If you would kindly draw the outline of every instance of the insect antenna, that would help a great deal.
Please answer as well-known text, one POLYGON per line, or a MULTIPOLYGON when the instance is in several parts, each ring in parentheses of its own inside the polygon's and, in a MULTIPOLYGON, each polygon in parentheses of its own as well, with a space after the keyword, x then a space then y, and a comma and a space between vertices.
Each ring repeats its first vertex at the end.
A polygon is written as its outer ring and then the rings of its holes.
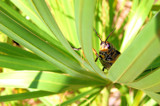
POLYGON ((115 30, 116 28, 113 29, 113 30, 108 36, 105 41, 106 42, 110 36, 115 30))
POLYGON ((102 43, 102 40, 99 35, 94 28, 93 29, 98 37, 99 37, 99 38, 102 43))

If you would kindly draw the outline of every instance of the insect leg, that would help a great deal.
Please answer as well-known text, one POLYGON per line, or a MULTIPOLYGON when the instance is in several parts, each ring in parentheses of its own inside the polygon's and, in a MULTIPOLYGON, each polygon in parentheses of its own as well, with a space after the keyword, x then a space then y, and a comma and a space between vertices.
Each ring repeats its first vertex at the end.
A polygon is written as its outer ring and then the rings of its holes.
MULTIPOLYGON (((98 60, 99 56, 95 49, 92 48, 92 50, 96 56, 95 62, 98 60)), ((78 51, 82 49, 80 48, 76 48, 72 47, 74 49, 72 50, 78 51)))
POLYGON ((95 62, 98 60, 99 56, 95 49, 93 47, 92 50, 96 56, 95 62))
POLYGON ((95 62, 98 60, 98 57, 96 57, 95 62))
POLYGON ((105 67, 104 68, 103 66, 102 71, 104 71, 105 67))
MULTIPOLYGON (((81 46, 80 48, 76 48, 72 47, 74 49, 72 50, 78 51, 82 49, 81 46)), ((82 54, 84 58, 85 56, 83 50, 82 50, 82 54)))
POLYGON ((80 48, 76 48, 72 47, 74 51, 75 50, 78 51, 82 49, 80 48))

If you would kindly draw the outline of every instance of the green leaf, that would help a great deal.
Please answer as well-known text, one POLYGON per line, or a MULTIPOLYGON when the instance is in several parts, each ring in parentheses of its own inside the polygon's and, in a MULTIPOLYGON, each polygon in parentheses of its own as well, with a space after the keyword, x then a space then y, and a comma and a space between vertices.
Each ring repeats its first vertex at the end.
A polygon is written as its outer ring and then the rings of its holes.
POLYGON ((96 92, 91 94, 85 99, 79 102, 81 103, 78 105, 84 106, 82 105, 86 106, 92 103, 95 99, 100 93, 100 91, 98 91, 96 92))
POLYGON ((160 104, 160 94, 154 92, 146 91, 145 92, 146 94, 152 98, 157 102, 160 104))
POLYGON ((160 81, 159 77, 160 73, 160 68, 157 69, 153 71, 149 74, 143 77, 142 78, 131 83, 127 83, 127 85, 137 89, 141 89, 142 90, 156 92, 160 92, 160 81))
POLYGON ((135 98, 134 96, 133 106, 138 106, 139 105, 144 93, 142 91, 138 90, 136 93, 135 98))
POLYGON ((15 20, 13 20, 15 19, 9 16, 11 15, 2 10, 1 12, 0 10, 0 22, 3 24, 0 24, 1 29, 5 34, 26 47, 31 50, 36 54, 42 58, 50 62, 55 66, 61 68, 62 71, 66 73, 70 74, 77 77, 84 77, 88 78, 92 76, 96 76, 99 78, 94 77, 93 79, 98 80, 104 81, 105 80, 101 80, 101 78, 96 75, 92 73, 88 72, 81 67, 80 65, 71 55, 67 54, 63 51, 55 46, 53 46, 49 45, 49 44, 38 37, 37 37, 35 33, 27 30, 28 28, 24 26, 20 23, 15 20))
POLYGON ((76 0, 75 3, 75 15, 77 19, 76 20, 77 31, 79 36, 80 41, 84 55, 87 61, 90 65, 94 69, 95 73, 100 74, 104 78, 106 77, 102 71, 98 68, 95 62, 93 57, 92 46, 92 33, 93 25, 94 13, 95 8, 96 0, 76 0))
POLYGON ((38 12, 39 10, 39 15, 43 18, 43 22, 44 20, 46 24, 51 31, 62 44, 78 61, 82 63, 83 63, 84 66, 90 70, 93 70, 86 62, 82 60, 80 56, 74 51, 73 50, 72 48, 63 35, 58 26, 55 20, 52 16, 52 15, 49 10, 45 2, 46 1, 41 1, 33 0, 34 5, 35 3, 35 8, 36 8, 38 12))
POLYGON ((16 56, 24 57, 29 58, 43 60, 41 58, 34 54, 30 52, 24 50, 20 48, 12 46, 6 43, 1 43, 0 41, 0 54, 2 54, 16 56))
POLYGON ((15 4, 18 8, 28 16, 29 16, 30 19, 42 30, 49 34, 50 37, 51 35, 52 39, 55 38, 51 32, 47 27, 45 24, 45 23, 41 17, 39 15, 37 10, 36 12, 36 8, 34 6, 33 2, 30 0, 11 0, 11 2, 15 4))
POLYGON ((74 9, 74 0, 67 1, 61 0, 56 1, 54 0, 49 0, 45 2, 48 4, 46 5, 49 5, 51 13, 54 15, 54 19, 55 19, 61 31, 65 37, 69 42, 73 44, 73 47, 78 48, 80 47, 77 35, 75 24, 74 9))
POLYGON ((5 43, 0 43, 0 67, 5 67, 14 69, 19 70, 50 70, 54 71, 59 72, 59 69, 56 67, 47 62, 36 55, 30 52, 24 50, 17 47, 15 47, 5 43))
POLYGON ((80 99, 81 98, 85 97, 85 96, 94 94, 101 91, 102 88, 98 88, 100 87, 96 88, 92 88, 92 89, 82 93, 77 96, 76 96, 73 98, 67 101, 57 105, 57 106, 61 105, 59 106, 65 106, 70 104, 80 99))
POLYGON ((137 36, 135 40, 132 43, 121 55, 111 68, 108 75, 108 78, 114 82, 117 82, 126 83, 134 81, 153 61, 156 58, 160 55, 160 50, 159 45, 160 47, 160 41, 158 37, 158 32, 160 29, 160 25, 156 23, 160 23, 160 12, 143 28, 143 29, 137 36))
MULTIPOLYGON (((61 44, 61 43, 54 39, 49 35, 41 29, 39 28, 34 24, 27 20, 16 11, 11 8, 11 7, 4 3, 5 2, 0 1, 0 7, 2 10, 13 18, 20 23, 24 25, 23 26, 27 27, 27 29, 33 32, 42 39, 48 42, 54 46, 61 48, 63 50, 65 50, 61 44)), ((40 24, 37 26, 41 26, 40 24)), ((20 2, 22 2, 21 0, 20 2)))
POLYGON ((146 104, 151 98, 150 97, 146 95, 147 96, 144 96, 139 105, 141 106, 146 104))
POLYGON ((5 102, 9 101, 20 100, 34 98, 46 96, 54 94, 53 92, 41 91, 34 91, 30 92, 22 93, 18 94, 8 95, 0 96, 0 102, 5 102))
MULTIPOLYGON (((114 15, 115 15, 114 10, 115 10, 114 6, 114 2, 115 1, 111 0, 107 2, 109 2, 109 26, 111 26, 113 25, 114 15)), ((109 32, 110 30, 111 32, 111 27, 110 28, 109 32)))
POLYGON ((66 75, 50 72, 32 71, 14 71, 12 72, 0 73, 0 87, 6 87, 23 88, 33 88, 39 90, 47 91, 57 93, 64 92, 66 90, 71 90, 69 89, 75 90, 83 87, 92 86, 100 86, 104 84, 93 80, 77 78, 66 75))
POLYGON ((147 69, 153 69, 159 67, 160 67, 160 56, 156 58, 150 65, 147 69))
POLYGON ((8 55, 4 55, 0 54, 0 67, 4 67, 13 69, 18 70, 46 70, 48 71, 61 72, 59 71, 60 69, 43 60, 36 59, 32 58, 34 59, 24 57, 16 56, 8 55))
MULTIPOLYGON (((144 1, 139 3, 141 4, 139 4, 137 8, 137 5, 136 6, 136 7, 135 11, 133 11, 131 12, 131 16, 129 20, 130 20, 126 29, 125 28, 125 33, 123 41, 121 48, 121 52, 123 52, 131 43, 136 37, 138 32, 142 26, 146 19, 146 18, 148 15, 151 9, 154 2, 154 0, 142 0, 144 1)), ((135 4, 138 4, 136 3, 138 2, 134 2, 135 4)), ((132 10, 134 10, 133 8, 132 10)))

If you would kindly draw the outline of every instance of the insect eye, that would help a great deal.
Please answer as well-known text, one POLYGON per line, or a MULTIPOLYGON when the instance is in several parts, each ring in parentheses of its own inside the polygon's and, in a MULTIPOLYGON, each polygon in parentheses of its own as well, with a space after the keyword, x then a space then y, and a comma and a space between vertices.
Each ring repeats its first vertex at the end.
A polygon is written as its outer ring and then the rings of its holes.
POLYGON ((107 48, 110 49, 110 44, 107 44, 107 48))

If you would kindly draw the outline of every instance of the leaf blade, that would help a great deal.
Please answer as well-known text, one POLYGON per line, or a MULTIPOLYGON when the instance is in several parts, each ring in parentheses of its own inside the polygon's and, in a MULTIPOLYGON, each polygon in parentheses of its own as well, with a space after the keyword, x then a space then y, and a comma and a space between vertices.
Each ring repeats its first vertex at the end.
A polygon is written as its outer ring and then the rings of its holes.
MULTIPOLYGON (((38 37, 34 33, 27 30, 27 28, 20 23, 10 17, 10 14, 9 16, 7 12, 6 14, 4 10, 0 11, 1 17, 2 17, 0 21, 3 24, 0 24, 1 30, 5 33, 10 37, 16 41, 24 45, 38 55, 44 59, 50 62, 58 67, 60 67, 62 70, 63 71, 69 74, 71 74, 80 77, 86 77, 91 78, 92 74, 94 76, 96 76, 93 72, 93 74, 84 70, 79 64, 72 56, 65 53, 58 48, 54 46, 48 45, 47 42, 44 41, 38 37), (81 73, 82 72, 87 74, 85 75, 81 73), (65 57, 65 58, 62 57, 66 56, 65 57), (17 30, 18 29, 20 30, 17 30), (22 33, 24 34, 21 34, 22 33), (73 61, 70 61, 71 60, 73 61)), ((100 79, 95 79, 97 80, 99 80, 100 79)), ((94 79, 96 78, 92 78, 94 79)))
POLYGON ((87 79, 83 79, 74 77, 68 75, 55 73, 51 72, 33 71, 12 71, 14 72, 10 72, 2 73, 0 75, 0 86, 3 87, 7 87, 24 88, 31 88, 46 91, 57 93, 63 92, 70 89, 75 90, 83 87, 90 86, 100 86, 104 84, 99 82, 87 79))
MULTIPOLYGON (((59 28, 59 27, 56 22, 54 18, 53 19, 52 15, 49 10, 45 2, 46 1, 41 1, 33 0, 33 2, 35 5, 35 6, 39 12, 39 13, 47 25, 48 27, 57 38, 68 51, 81 63, 83 63, 84 66, 90 70, 93 70, 84 60, 82 60, 80 56, 75 53, 77 52, 73 51, 73 50, 68 42, 67 42, 59 28)), ((91 71, 93 72, 95 71, 91 71)))
POLYGON ((90 0, 84 1, 86 0, 76 0, 75 3, 75 8, 76 6, 75 10, 76 22, 77 30, 80 41, 84 55, 87 61, 94 70, 92 71, 94 72, 102 76, 104 77, 102 78, 106 78, 105 74, 98 68, 95 62, 93 56, 94 58, 92 50, 92 34, 94 14, 94 12, 96 1, 90 0))
MULTIPOLYGON (((125 29, 125 33, 124 37, 125 35, 121 48, 121 52, 122 52, 129 46, 131 42, 135 39, 138 32, 142 26, 145 20, 151 9, 154 2, 154 0, 144 0, 142 3, 141 1, 138 7, 138 9, 136 6, 135 12, 131 13, 130 20, 128 24, 128 26, 126 30, 125 29)), ((135 2, 134 2, 134 3, 138 4, 135 2)))
POLYGON ((150 74, 143 77, 137 81, 127 84, 127 85, 137 89, 141 89, 142 90, 156 92, 160 92, 159 87, 160 89, 160 82, 159 78, 160 72, 160 68, 159 68, 155 70, 150 74))
POLYGON ((60 69, 43 60, 35 59, 27 58, 18 56, 4 55, 0 54, 0 67, 4 67, 13 69, 18 70, 46 70, 50 71, 61 72, 58 70, 60 69))
POLYGON ((158 36, 158 32, 160 28, 160 24, 158 27, 156 23, 160 23, 158 19, 159 19, 160 15, 160 12, 158 12, 156 16, 149 22, 137 37, 132 43, 125 51, 125 52, 121 54, 121 55, 115 63, 114 62, 115 67, 111 67, 111 68, 108 75, 109 79, 115 82, 123 82, 123 83, 127 82, 131 82, 143 72, 152 62, 155 58, 159 56, 160 52, 159 54, 160 48, 159 49, 160 42, 158 36), (118 72, 118 73, 115 72, 119 71, 118 72), (139 71, 134 71, 137 70, 139 71), (119 67, 116 67, 117 66, 119 67))
POLYGON ((30 92, 22 93, 18 94, 8 95, 0 96, 0 102, 5 102, 9 101, 20 100, 34 98, 46 96, 53 94, 53 92, 41 91, 34 91, 30 92))

